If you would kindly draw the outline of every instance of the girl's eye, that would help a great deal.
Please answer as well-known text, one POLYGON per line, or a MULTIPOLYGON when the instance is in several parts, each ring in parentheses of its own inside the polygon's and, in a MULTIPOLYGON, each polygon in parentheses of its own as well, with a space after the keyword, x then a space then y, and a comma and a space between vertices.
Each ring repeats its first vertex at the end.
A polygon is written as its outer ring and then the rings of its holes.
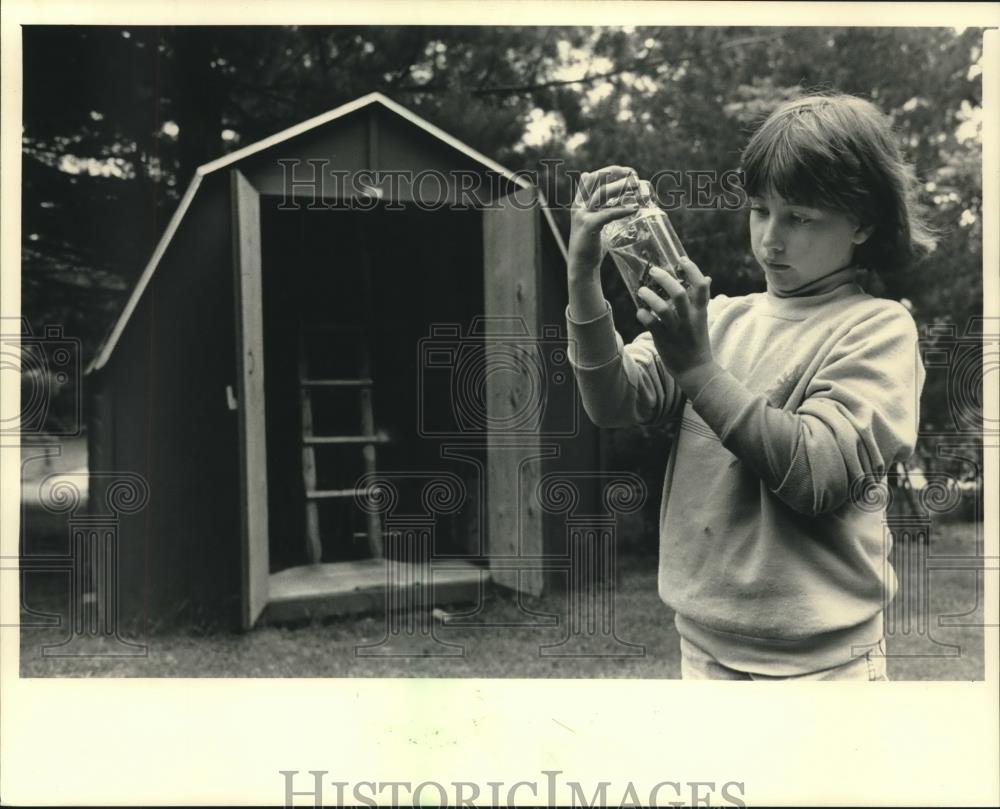
POLYGON ((760 206, 751 206, 750 211, 759 215, 766 215, 768 210, 760 206))
POLYGON ((791 218, 794 224, 801 225, 807 224, 811 219, 799 215, 793 214, 791 218))

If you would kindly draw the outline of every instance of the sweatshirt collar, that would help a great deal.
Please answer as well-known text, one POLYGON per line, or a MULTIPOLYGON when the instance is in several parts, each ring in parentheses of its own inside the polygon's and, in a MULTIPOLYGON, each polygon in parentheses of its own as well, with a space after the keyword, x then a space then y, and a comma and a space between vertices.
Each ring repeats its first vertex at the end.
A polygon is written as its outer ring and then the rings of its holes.
POLYGON ((772 297, 783 298, 810 296, 830 291, 845 283, 853 282, 857 274, 864 271, 854 263, 826 274, 794 290, 788 291, 782 291, 768 287, 767 294, 772 297))
POLYGON ((830 301, 864 292, 862 285, 868 270, 852 264, 811 282, 789 293, 781 292, 768 288, 763 296, 773 312, 792 315, 801 313, 830 301))

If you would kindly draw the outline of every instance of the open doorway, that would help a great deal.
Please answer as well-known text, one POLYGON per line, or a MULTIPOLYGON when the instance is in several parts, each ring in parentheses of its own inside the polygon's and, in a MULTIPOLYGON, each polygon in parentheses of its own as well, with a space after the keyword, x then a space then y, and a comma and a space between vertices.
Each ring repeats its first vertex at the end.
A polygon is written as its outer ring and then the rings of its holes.
POLYGON ((439 419, 456 405, 447 369, 425 374, 418 351, 434 324, 456 324, 462 330, 483 312, 482 214, 478 211, 421 210, 413 206, 367 210, 282 210, 279 197, 261 198, 261 219, 269 543, 271 573, 317 563, 332 564, 371 559, 383 550, 371 534, 380 530, 351 494, 367 471, 388 472, 399 482, 395 513, 417 513, 421 510, 419 474, 445 472, 462 477, 466 494, 462 507, 435 520, 433 555, 479 556, 483 554, 479 499, 486 486, 476 465, 441 457, 442 441, 421 434, 421 421, 429 412, 439 419), (368 434, 378 440, 364 444, 356 437, 368 434), (370 409, 362 400, 368 390, 370 409))

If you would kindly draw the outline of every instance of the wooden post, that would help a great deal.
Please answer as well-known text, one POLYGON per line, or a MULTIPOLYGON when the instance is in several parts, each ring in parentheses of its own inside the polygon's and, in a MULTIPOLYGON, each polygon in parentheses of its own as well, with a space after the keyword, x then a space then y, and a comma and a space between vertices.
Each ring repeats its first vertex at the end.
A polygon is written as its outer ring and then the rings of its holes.
POLYGON ((259 193, 239 170, 233 169, 231 173, 232 234, 235 283, 239 450, 240 454, 240 487, 243 577, 242 588, 242 625, 245 630, 251 628, 267 603, 269 570, 265 395, 264 378, 263 312, 260 207, 259 193))
MULTIPOLYGON (((541 473, 541 461, 550 454, 540 446, 539 432, 507 428, 518 423, 517 415, 532 404, 528 398, 537 392, 537 380, 531 380, 532 364, 529 360, 539 329, 540 318, 538 286, 541 270, 541 250, 537 201, 533 189, 521 189, 500 200, 500 206, 483 210, 484 295, 487 320, 486 359, 488 367, 503 367, 508 373, 487 373, 487 410, 490 423, 487 484, 487 542, 490 558, 527 556, 538 559, 544 555, 543 514, 532 502, 541 473), (495 334, 507 322, 514 333, 508 336, 495 334), (524 351, 524 361, 517 362, 518 350, 524 351)), ((502 585, 538 596, 544 591, 544 577, 541 569, 516 571, 499 568, 493 571, 493 579, 502 585)))

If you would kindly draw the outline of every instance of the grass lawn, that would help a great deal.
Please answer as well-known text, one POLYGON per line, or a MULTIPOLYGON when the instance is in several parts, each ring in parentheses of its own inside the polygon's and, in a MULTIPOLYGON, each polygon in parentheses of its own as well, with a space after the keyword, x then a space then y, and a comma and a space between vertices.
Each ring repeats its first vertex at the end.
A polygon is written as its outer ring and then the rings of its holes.
MULTIPOLYGON (((200 630, 161 632, 145 638, 146 655, 138 657, 43 658, 41 649, 64 639, 67 630, 34 628, 21 631, 21 674, 30 677, 356 677, 679 678, 680 671, 678 639, 670 610, 657 598, 655 557, 621 559, 621 582, 614 597, 617 648, 612 637, 579 650, 591 656, 569 656, 557 645, 567 637, 565 598, 555 595, 518 602, 508 592, 493 588, 485 592, 480 611, 459 620, 433 621, 433 635, 398 633, 391 643, 381 644, 388 632, 384 616, 332 620, 294 627, 262 627, 246 634, 200 630)), ((895 562, 902 586, 896 602, 926 593, 928 626, 900 621, 888 632, 889 672, 893 680, 979 680, 983 678, 983 638, 982 571, 974 569, 932 569, 925 580, 900 559, 895 562), (926 590, 919 590, 921 580, 930 583, 926 590)), ((935 525, 930 552, 935 557, 975 557, 978 525, 971 522, 935 525)), ((29 592, 27 606, 35 611, 66 612, 66 577, 51 576, 29 592)))

